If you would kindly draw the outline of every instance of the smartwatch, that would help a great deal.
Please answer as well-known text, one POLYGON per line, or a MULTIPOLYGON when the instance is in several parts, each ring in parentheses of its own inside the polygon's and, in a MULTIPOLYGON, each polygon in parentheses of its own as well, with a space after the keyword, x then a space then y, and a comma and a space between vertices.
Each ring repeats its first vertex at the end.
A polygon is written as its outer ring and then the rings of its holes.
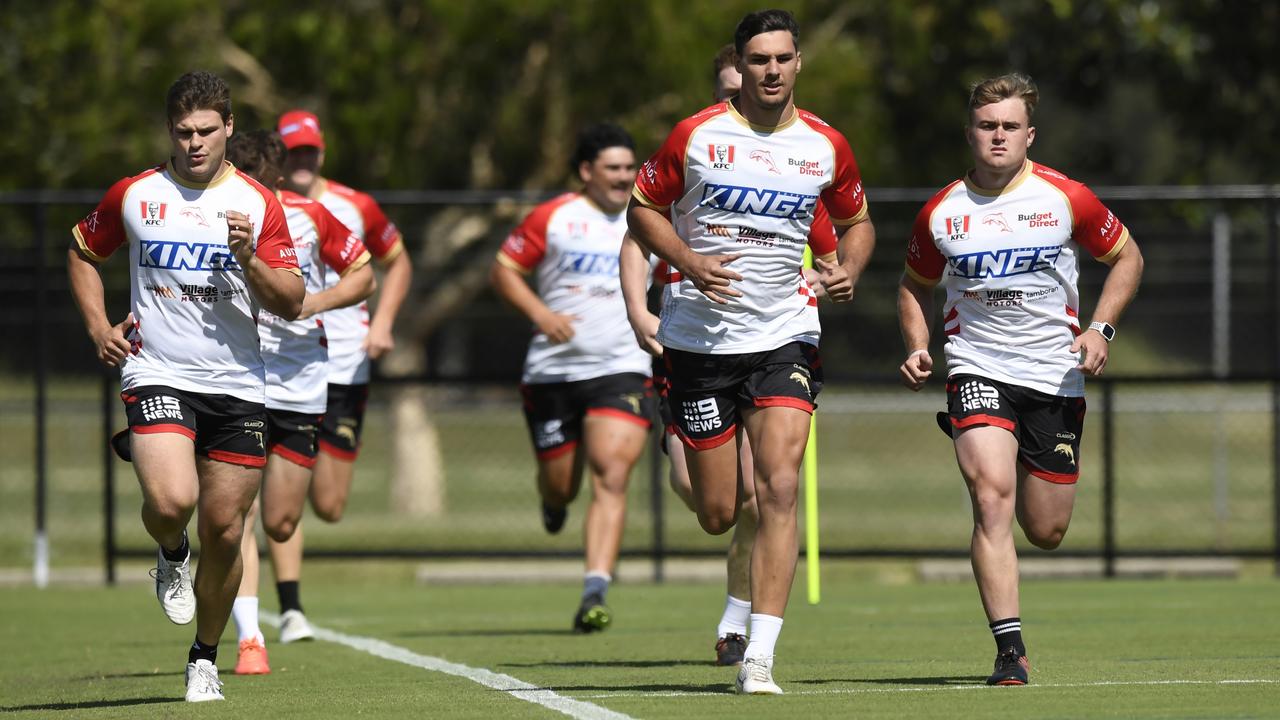
POLYGON ((1114 339, 1116 331, 1114 326, 1108 323, 1099 321, 1090 322, 1089 329, 1097 331, 1109 343, 1114 339))

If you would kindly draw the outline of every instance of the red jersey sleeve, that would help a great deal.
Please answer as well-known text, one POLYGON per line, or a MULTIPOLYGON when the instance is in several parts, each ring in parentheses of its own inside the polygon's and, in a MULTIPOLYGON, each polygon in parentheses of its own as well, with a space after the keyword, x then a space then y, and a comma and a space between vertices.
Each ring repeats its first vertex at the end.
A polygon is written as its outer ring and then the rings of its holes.
POLYGON ((906 273, 918 282, 931 286, 941 281, 946 262, 945 258, 938 249, 931 228, 931 220, 933 213, 954 187, 961 181, 957 180, 944 188, 932 197, 919 212, 913 224, 907 250, 906 273))
POLYGON ((123 220, 123 206, 126 190, 142 176, 121 179, 110 188, 94 211, 72 228, 72 233, 79 249, 89 258, 97 262, 105 261, 114 251, 127 242, 127 236, 123 220))
POLYGON ((836 231, 824 203, 820 202, 815 206, 813 220, 809 230, 808 245, 814 258, 823 258, 837 252, 838 242, 836 231))
POLYGON ((1066 192, 1071 207, 1073 219, 1072 238, 1079 245, 1100 261, 1110 263, 1120 251, 1129 237, 1127 229, 1111 211, 1083 184, 1074 184, 1074 187, 1066 192))
POLYGON ((355 193, 353 198, 362 215, 365 229, 364 244, 368 251, 381 262, 388 262, 400 254, 404 248, 402 235, 395 224, 388 218, 374 199, 365 193, 355 193))
POLYGON ((292 270, 296 274, 301 274, 298 264, 295 250, 282 207, 274 195, 259 186, 265 201, 264 215, 257 240, 255 254, 271 268, 292 270))
POLYGON ((318 244, 321 261, 342 275, 364 266, 370 261, 371 256, 362 240, 320 203, 312 203, 306 207, 308 213, 316 224, 318 236, 318 244))
POLYGON ((705 122, 728 111, 728 104, 721 103, 705 109, 678 124, 672 131, 656 154, 647 160, 638 171, 633 196, 637 201, 649 208, 664 211, 684 195, 687 156, 688 148, 694 131, 705 122))
POLYGON ((577 197, 576 193, 567 193, 552 200, 537 206, 508 236, 502 245, 497 256, 498 261, 511 268, 526 275, 533 272, 545 256, 547 241, 547 230, 551 217, 558 208, 577 197))
POLYGON ((844 136, 812 113, 800 110, 800 117, 810 128, 827 138, 833 149, 833 181, 821 193, 821 199, 830 215, 831 221, 838 226, 849 226, 868 219, 869 212, 858 166, 852 149, 844 136))

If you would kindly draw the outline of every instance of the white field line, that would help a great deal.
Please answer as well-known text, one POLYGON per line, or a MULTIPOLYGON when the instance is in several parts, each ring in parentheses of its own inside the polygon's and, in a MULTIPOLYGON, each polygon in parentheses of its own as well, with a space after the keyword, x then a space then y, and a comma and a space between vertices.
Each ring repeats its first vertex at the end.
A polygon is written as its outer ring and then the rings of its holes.
MULTIPOLYGON (((311 625, 317 639, 335 643, 381 658, 428 670, 463 678, 484 686, 510 694, 514 698, 533 703, 581 720, 632 720, 630 716, 607 709, 591 703, 566 697, 508 675, 452 662, 436 657, 419 654, 374 638, 344 634, 311 625)), ((280 616, 274 613, 260 611, 260 620, 273 627, 280 627, 280 616)))
MULTIPOLYGON (((897 688, 856 688, 817 690, 786 690, 787 695, 841 695, 970 691, 977 690, 1001 692, 1024 692, 1031 689, 1052 688, 1079 688, 1129 686, 1212 685, 1279 684, 1280 679, 1202 680, 1175 680, 1150 681, 1103 681, 1084 683, 1031 684, 1016 690, 979 685, 960 685, 929 687, 924 686, 897 688)), ((714 697, 726 694, 727 693, 707 692, 651 692, 637 693, 633 692, 603 693, 580 696, 589 699, 675 697, 714 697)))

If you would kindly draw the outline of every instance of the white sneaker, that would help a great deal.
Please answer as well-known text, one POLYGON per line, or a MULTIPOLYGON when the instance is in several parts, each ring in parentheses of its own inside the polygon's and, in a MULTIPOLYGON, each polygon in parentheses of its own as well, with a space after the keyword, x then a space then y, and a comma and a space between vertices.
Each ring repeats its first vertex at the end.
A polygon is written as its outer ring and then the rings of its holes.
POLYGON ((191 623, 195 615, 196 605, 190 570, 190 551, 182 562, 171 562, 165 558, 162 551, 157 549, 157 567, 150 573, 155 579, 156 594, 166 615, 173 623, 183 625, 191 623))
POLYGON ((192 663, 188 663, 186 667, 186 694, 185 698, 187 702, 201 702, 225 699, 221 689, 223 684, 218 678, 218 669, 213 663, 202 659, 192 663))
POLYGON ((283 644, 314 639, 314 633, 304 614, 297 610, 288 610, 281 615, 280 636, 280 642, 283 644))
POLYGON ((783 694, 782 690, 773 680, 772 676, 773 656, 764 657, 747 657, 743 661, 736 679, 735 688, 739 694, 766 695, 778 695, 783 694))

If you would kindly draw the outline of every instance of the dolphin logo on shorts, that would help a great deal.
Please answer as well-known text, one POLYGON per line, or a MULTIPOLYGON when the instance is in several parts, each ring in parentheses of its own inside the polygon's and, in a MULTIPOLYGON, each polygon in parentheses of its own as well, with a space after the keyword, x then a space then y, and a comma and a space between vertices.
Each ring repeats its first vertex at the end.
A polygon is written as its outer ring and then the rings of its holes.
POLYGON ((1054 452, 1064 455, 1073 466, 1076 464, 1073 448, 1067 443, 1059 443, 1054 447, 1054 452))
POLYGON ((806 392, 810 392, 809 380, 805 375, 799 372, 793 372, 788 378, 801 384, 805 388, 806 392))

